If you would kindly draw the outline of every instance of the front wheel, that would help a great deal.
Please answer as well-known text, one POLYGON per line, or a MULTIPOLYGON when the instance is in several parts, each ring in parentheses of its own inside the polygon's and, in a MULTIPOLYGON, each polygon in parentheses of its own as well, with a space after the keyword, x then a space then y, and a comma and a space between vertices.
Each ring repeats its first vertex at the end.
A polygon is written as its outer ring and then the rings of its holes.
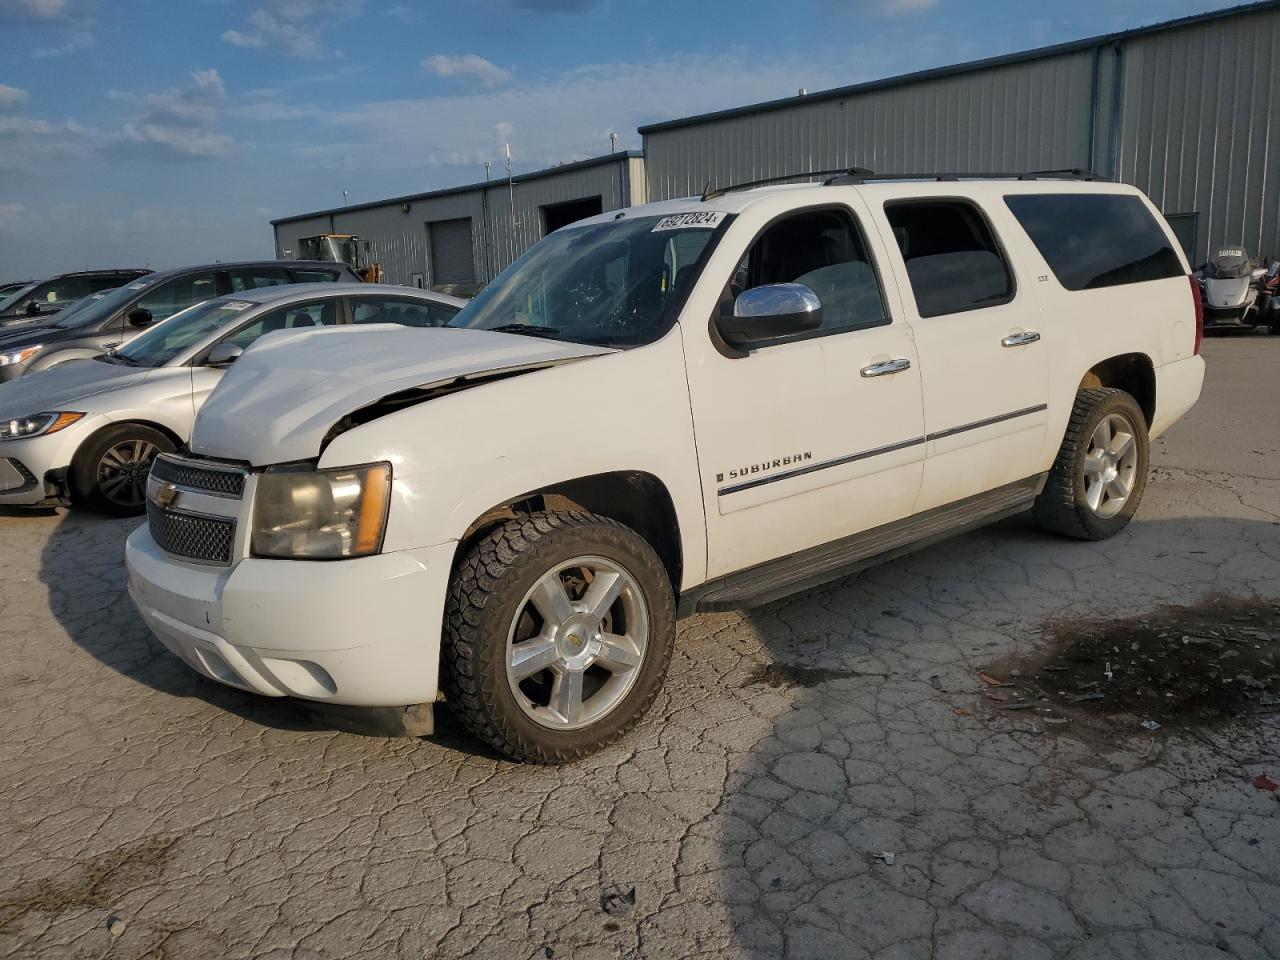
POLYGON ((603 748, 635 725, 657 696, 670 662, 674 637, 674 596, 666 570, 648 543, 629 529, 605 517, 575 512, 537 512, 508 521, 475 543, 455 568, 446 608, 442 670, 446 696, 455 715, 479 738, 510 759, 538 763, 566 762, 603 748))
POLYGON ((139 424, 124 423, 101 430, 82 445, 73 462, 71 481, 75 501, 100 512, 115 516, 136 516, 144 512, 147 480, 151 465, 158 454, 172 452, 176 446, 169 437, 154 428, 139 424))
POLYGON ((1119 534, 1135 513, 1145 489, 1149 460, 1149 444, 1145 417, 1134 398, 1125 391, 1109 388, 1079 390, 1064 439, 1046 483, 1032 510, 1038 523, 1047 530, 1078 539, 1099 540, 1119 534))

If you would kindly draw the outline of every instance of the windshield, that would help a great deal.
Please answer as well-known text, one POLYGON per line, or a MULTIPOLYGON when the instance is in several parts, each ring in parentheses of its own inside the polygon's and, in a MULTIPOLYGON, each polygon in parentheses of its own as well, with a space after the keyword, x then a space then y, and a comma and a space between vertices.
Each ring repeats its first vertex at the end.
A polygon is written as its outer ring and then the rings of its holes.
POLYGON ((32 282, 18 289, 10 294, 0 299, 0 313, 6 312, 14 305, 26 296, 38 286, 38 282, 32 282))
POLYGON ((142 290, 156 282, 155 277, 147 277, 121 287, 91 295, 60 316, 55 326, 64 329, 82 327, 107 318, 114 312, 138 296, 142 290))
POLYGON ((454 317, 448 326, 517 333, 603 346, 624 347, 650 343, 665 334, 676 318, 676 312, 695 283, 713 246, 711 241, 726 214, 709 211, 700 215, 628 219, 570 227, 550 234, 507 268, 454 317))
POLYGON ((158 323, 105 358, 135 366, 154 367, 165 365, 190 348, 205 340, 209 335, 237 321, 254 304, 244 301, 212 299, 190 307, 158 323))

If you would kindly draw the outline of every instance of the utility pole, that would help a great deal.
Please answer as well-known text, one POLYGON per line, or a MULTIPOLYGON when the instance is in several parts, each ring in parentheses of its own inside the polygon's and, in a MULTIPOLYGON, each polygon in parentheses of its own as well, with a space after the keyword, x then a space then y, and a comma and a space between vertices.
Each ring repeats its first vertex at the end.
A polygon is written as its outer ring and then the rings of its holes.
POLYGON ((508 177, 508 184, 511 230, 512 247, 513 255, 516 248, 516 232, 517 222, 515 213, 514 198, 514 189, 512 167, 512 156, 510 144, 505 144, 506 166, 508 177))
POLYGON ((344 207, 348 205, 348 190, 343 189, 342 193, 343 197, 343 205, 344 207))

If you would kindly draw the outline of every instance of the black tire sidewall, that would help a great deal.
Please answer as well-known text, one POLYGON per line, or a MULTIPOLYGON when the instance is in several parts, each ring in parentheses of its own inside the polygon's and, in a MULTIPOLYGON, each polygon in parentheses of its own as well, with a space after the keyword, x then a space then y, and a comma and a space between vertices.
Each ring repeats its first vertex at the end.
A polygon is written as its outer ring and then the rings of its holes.
POLYGON ((124 423, 104 428, 81 444, 73 459, 70 486, 73 503, 112 516, 137 516, 145 512, 145 504, 133 509, 112 501, 103 494, 97 483, 97 470, 102 457, 112 446, 131 439, 143 440, 156 446, 158 452, 172 452, 177 448, 171 438, 157 429, 141 424, 124 423))
POLYGON ((1145 417, 1132 395, 1118 391, 1104 401, 1093 406, 1080 436, 1083 442, 1078 444, 1072 452, 1072 479, 1075 502, 1080 521, 1095 538, 1102 539, 1115 535, 1129 523, 1139 506, 1146 486, 1149 467, 1149 442, 1145 417), (1085 498, 1084 467, 1089 441, 1101 420, 1115 414, 1122 415, 1129 421, 1138 450, 1138 461, 1133 488, 1122 509, 1114 517, 1102 518, 1090 508, 1085 498))
MULTIPOLYGON (((562 526, 530 543, 512 557, 492 582, 484 608, 466 619, 476 634, 474 693, 494 723, 504 731, 504 739, 516 747, 517 758, 543 762, 575 758, 605 746, 633 726, 650 705, 667 674, 674 638, 674 599, 671 585, 659 558, 642 538, 627 528, 607 519, 577 515, 579 522, 562 526), (579 729, 557 730, 540 725, 517 704, 506 675, 507 642, 511 625, 526 594, 544 573, 576 557, 599 556, 625 569, 640 587, 649 620, 649 637, 639 674, 624 699, 597 723, 579 729)), ((468 642, 447 629, 445 643, 468 642)), ((460 679, 446 676, 446 688, 460 679)))

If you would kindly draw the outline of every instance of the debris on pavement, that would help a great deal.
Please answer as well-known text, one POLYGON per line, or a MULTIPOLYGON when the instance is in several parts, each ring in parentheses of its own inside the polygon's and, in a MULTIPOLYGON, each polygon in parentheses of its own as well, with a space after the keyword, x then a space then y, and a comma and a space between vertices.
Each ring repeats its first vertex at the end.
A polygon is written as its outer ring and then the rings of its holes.
POLYGON ((125 931, 127 924, 125 920, 115 915, 109 915, 104 925, 113 939, 119 938, 125 931))
POLYGON ((601 909, 610 916, 623 916, 629 913, 636 904, 636 889, 633 885, 629 890, 623 892, 621 887, 615 887, 604 893, 601 898, 601 909))
POLYGON ((1034 656, 1009 658, 986 666, 978 673, 984 698, 999 701, 996 711, 1023 709, 1023 702, 1038 700, 1079 718, 1126 714, 1150 733, 1172 726, 1183 727, 1272 711, 1280 704, 1280 602, 1211 595, 1191 605, 1162 607, 1142 616, 1110 620, 1061 620, 1044 623, 1047 646, 1034 656), (993 687, 1014 687, 1013 691, 998 691, 993 687))
POLYGON ((888 866, 894 866, 896 857, 894 852, 886 851, 872 854, 872 859, 888 866))
POLYGON ((1275 792, 1280 789, 1280 784, 1265 774, 1259 774, 1254 779, 1253 784, 1256 789, 1263 790, 1270 792, 1275 792))

